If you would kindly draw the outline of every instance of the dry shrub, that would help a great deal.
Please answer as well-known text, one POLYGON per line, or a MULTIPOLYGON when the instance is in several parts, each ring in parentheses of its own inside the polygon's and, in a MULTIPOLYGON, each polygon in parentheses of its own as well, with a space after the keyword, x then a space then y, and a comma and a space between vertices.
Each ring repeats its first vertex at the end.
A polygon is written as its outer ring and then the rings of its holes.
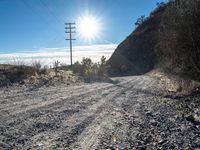
POLYGON ((35 61, 34 63, 33 61, 32 67, 34 67, 39 73, 42 68, 42 63, 39 61, 35 61))
POLYGON ((22 65, 23 66, 14 66, 7 70, 6 69, 6 73, 5 73, 7 78, 11 81, 9 82, 14 82, 23 81, 21 80, 26 79, 32 76, 35 76, 37 74, 37 70, 33 67, 26 66, 22 65))
POLYGON ((100 63, 96 63, 92 62, 93 61, 89 58, 83 58, 81 63, 77 62, 75 62, 72 68, 73 72, 79 75, 85 79, 85 81, 89 82, 94 81, 102 80, 107 79, 107 72, 108 66, 106 64, 106 57, 102 56, 102 59, 101 57, 100 63))
POLYGON ((176 0, 174 1, 170 1, 166 10, 163 16, 159 36, 159 42, 157 46, 157 53, 159 60, 160 65, 167 71, 174 73, 178 75, 186 76, 191 78, 199 80, 200 78, 200 21, 200 0, 176 0))

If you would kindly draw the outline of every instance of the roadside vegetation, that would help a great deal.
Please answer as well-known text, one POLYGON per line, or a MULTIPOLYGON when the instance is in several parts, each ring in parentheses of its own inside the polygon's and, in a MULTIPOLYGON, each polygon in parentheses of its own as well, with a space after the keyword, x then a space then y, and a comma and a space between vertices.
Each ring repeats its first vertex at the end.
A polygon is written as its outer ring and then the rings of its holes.
POLYGON ((30 82, 30 84, 34 84, 36 81, 39 82, 38 80, 46 81, 54 79, 60 80, 58 81, 64 80, 76 82, 80 82, 81 81, 85 82, 106 81, 111 81, 107 75, 107 70, 108 68, 106 64, 106 59, 103 55, 100 61, 101 62, 95 63, 89 58, 83 58, 81 62, 75 62, 72 67, 70 66, 61 64, 59 61, 54 61, 52 64, 53 67, 51 68, 48 67, 43 65, 41 61, 35 61, 29 66, 28 66, 21 62, 14 65, 0 65, 0 86, 6 86, 11 85, 14 83, 18 83, 23 84, 26 82, 30 82))
POLYGON ((163 15, 159 35, 159 39, 157 46, 157 53, 159 60, 159 62, 163 69, 168 72, 182 76, 185 76, 196 80, 200 80, 200 22, 200 0, 171 0, 168 4, 166 9, 163 15))
POLYGON ((92 62, 93 61, 89 58, 83 58, 81 62, 76 61, 72 67, 73 72, 80 76, 84 79, 84 81, 88 82, 99 81, 110 81, 109 76, 108 78, 107 72, 108 66, 106 64, 106 57, 102 56, 100 62, 96 63, 92 62))

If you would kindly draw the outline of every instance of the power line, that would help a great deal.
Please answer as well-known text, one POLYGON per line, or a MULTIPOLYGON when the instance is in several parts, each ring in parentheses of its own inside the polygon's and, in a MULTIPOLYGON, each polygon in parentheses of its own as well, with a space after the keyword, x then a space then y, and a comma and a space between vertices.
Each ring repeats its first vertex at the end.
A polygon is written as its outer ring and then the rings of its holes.
MULTIPOLYGON (((37 16, 38 16, 43 19, 43 20, 48 26, 48 27, 52 28, 50 29, 56 33, 58 33, 58 31, 61 31, 57 28, 56 28, 50 24, 49 19, 48 21, 47 17, 42 17, 41 14, 38 13, 40 12, 36 10, 35 7, 33 7, 32 3, 29 3, 25 0, 21 0, 21 2, 35 14, 38 14, 37 16)), ((40 1, 40 3, 43 5, 43 9, 45 6, 46 10, 48 16, 52 16, 53 17, 57 19, 55 20, 57 20, 63 24, 64 20, 63 22, 56 17, 56 15, 47 7, 45 3, 42 2, 44 1, 40 1)), ((60 39, 59 42, 60 40, 61 42, 61 38, 65 38, 64 37, 64 35, 62 35, 62 37, 59 36, 61 35, 55 35, 57 36, 53 38, 56 39, 60 38, 58 39, 60 39)), ((44 42, 48 45, 47 43, 53 43, 51 42, 44 42)), ((53 40, 52 38, 51 40, 53 40)))
POLYGON ((56 20, 62 24, 64 22, 59 18, 55 15, 55 14, 47 5, 44 1, 40 0, 40 2, 46 9, 49 15, 56 19, 56 20))
POLYGON ((74 23, 68 22, 70 23, 65 23, 66 27, 64 28, 66 29, 65 33, 69 34, 69 38, 65 39, 69 41, 70 47, 70 56, 71 68, 72 66, 72 62, 73 64, 72 59, 72 41, 77 39, 72 38, 72 33, 76 33, 75 30, 75 23, 74 23))

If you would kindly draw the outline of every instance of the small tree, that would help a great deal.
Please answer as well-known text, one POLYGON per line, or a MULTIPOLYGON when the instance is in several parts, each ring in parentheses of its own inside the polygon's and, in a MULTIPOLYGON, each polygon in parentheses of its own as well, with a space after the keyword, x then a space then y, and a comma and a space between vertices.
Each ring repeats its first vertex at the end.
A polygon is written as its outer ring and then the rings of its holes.
POLYGON ((83 75, 83 72, 82 65, 77 61, 73 64, 72 68, 73 72, 79 74, 79 75, 83 75))
POLYGON ((157 8, 164 7, 166 4, 163 2, 157 2, 156 4, 157 8))
POLYGON ((98 75, 101 76, 106 76, 107 68, 108 68, 106 64, 106 58, 107 57, 103 56, 101 58, 100 66, 98 71, 98 75))
POLYGON ((58 70, 60 63, 59 61, 55 61, 53 65, 54 66, 54 70, 57 77, 58 74, 58 70))
POLYGON ((146 19, 147 18, 143 15, 144 16, 139 17, 136 22, 135 25, 138 26, 142 25, 145 21, 146 19))
POLYGON ((86 76, 90 76, 92 73, 92 64, 93 64, 91 59, 89 58, 83 58, 82 62, 81 63, 83 70, 83 75, 86 76))

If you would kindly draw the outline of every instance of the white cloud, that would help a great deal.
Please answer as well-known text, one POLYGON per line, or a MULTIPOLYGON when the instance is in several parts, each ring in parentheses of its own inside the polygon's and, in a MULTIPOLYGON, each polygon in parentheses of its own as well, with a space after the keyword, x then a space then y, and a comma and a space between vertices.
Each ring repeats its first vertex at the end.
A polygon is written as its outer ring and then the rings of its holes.
MULTIPOLYGON (((11 64, 15 64, 21 62, 25 63, 26 64, 30 64, 34 62, 35 61, 40 61, 45 65, 51 65, 54 61, 58 60, 60 62, 64 64, 69 64, 70 60, 70 56, 69 49, 67 48, 42 48, 44 49, 39 49, 35 51, 27 51, 15 53, 0 54, 0 64, 6 63, 11 64)), ((112 54, 117 46, 116 44, 106 44, 102 45, 98 45, 82 46, 74 46, 73 51, 73 62, 77 61, 81 61, 83 57, 87 57, 91 58, 94 62, 98 62, 100 60, 101 56, 105 56, 108 59, 112 54)))

